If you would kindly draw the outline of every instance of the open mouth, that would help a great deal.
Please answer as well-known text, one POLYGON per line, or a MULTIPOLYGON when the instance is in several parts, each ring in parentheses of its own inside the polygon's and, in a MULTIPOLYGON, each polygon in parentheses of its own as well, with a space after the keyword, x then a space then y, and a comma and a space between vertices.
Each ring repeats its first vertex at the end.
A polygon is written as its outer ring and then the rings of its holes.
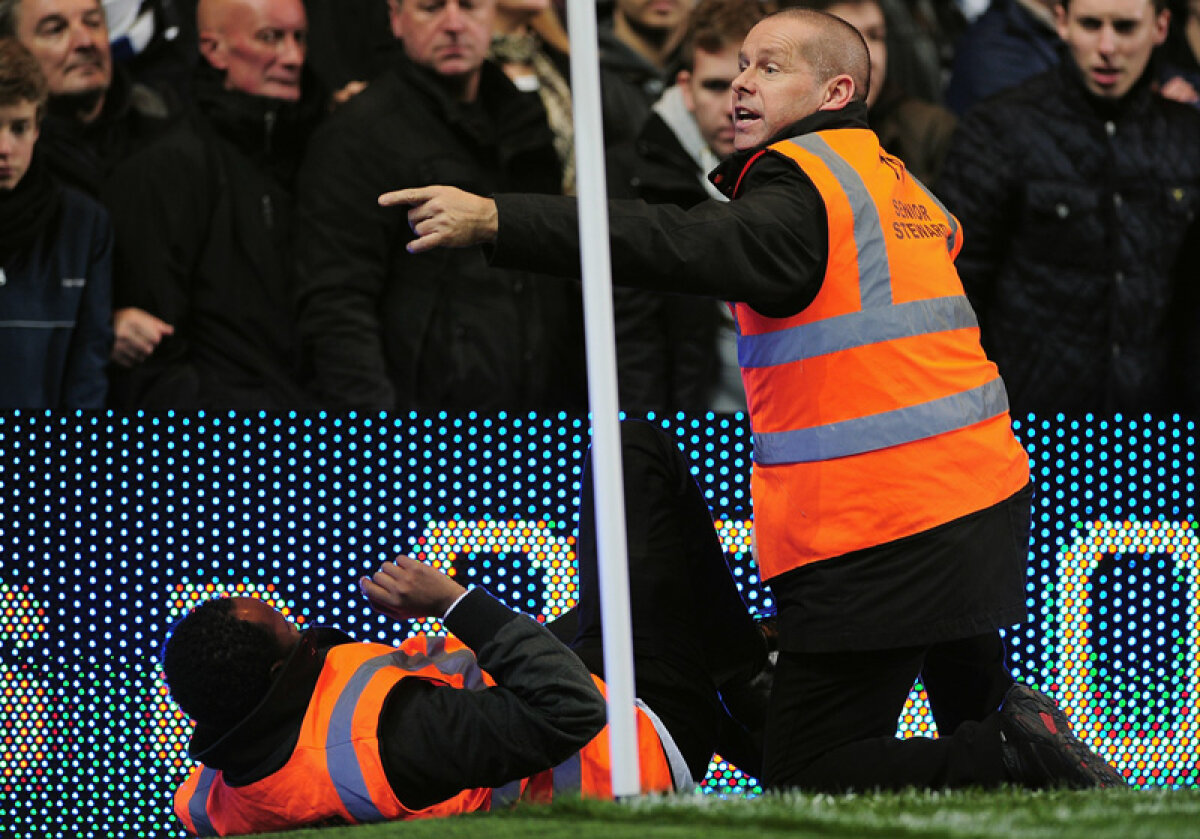
POLYGON ((1116 84, 1120 77, 1120 73, 1117 69, 1106 67, 1094 67, 1091 74, 1094 81, 1101 87, 1110 87, 1116 84))
POLYGON ((737 129, 743 129, 760 119, 760 114, 745 107, 737 106, 733 110, 734 124, 737 129))

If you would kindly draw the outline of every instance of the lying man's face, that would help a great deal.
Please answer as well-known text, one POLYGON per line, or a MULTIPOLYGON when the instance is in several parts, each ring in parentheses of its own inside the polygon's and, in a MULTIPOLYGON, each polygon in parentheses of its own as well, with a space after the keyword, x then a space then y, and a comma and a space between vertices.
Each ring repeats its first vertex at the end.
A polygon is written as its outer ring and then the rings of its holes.
POLYGON ((285 657, 298 643, 300 636, 300 629, 280 612, 259 599, 251 597, 230 597, 233 605, 233 616, 243 621, 258 624, 269 630, 277 640, 285 657))

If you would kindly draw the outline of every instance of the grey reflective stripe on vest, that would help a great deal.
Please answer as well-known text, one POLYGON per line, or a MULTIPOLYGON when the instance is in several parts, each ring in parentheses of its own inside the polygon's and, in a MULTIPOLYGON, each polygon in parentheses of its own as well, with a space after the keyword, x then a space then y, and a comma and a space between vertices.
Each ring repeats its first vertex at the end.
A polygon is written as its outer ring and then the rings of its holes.
POLYGON ((207 802, 211 788, 217 776, 217 771, 207 767, 203 767, 196 789, 188 802, 188 812, 194 826, 197 836, 212 836, 218 835, 209 818, 207 810, 207 802))
POLYGON ((330 720, 326 743, 326 752, 328 769, 338 795, 347 812, 358 822, 382 821, 384 817, 375 805, 366 784, 352 738, 352 723, 356 707, 367 685, 377 672, 385 667, 392 666, 411 671, 417 671, 432 666, 446 676, 463 675, 465 688, 476 690, 486 686, 474 655, 466 649, 448 653, 444 653, 444 638, 429 639, 427 645, 428 653, 411 653, 399 650, 370 659, 358 667, 337 699, 330 720))
POLYGON ((1009 409, 1003 381, 997 377, 978 387, 927 402, 887 412, 811 428, 754 435, 754 461, 765 465, 820 461, 878 450, 954 431, 999 415, 1009 409))
MULTIPOLYGON (((577 752, 552 769, 552 783, 553 795, 556 799, 560 795, 579 795, 582 787, 582 760, 577 752)), ((519 778, 500 787, 493 787, 490 808, 495 809, 513 805, 520 800, 523 784, 526 779, 519 778)))
MULTIPOLYGON (((862 310, 761 335, 739 335, 739 364, 745 369, 768 367, 898 339, 977 326, 977 318, 963 294, 894 305, 884 232, 874 199, 860 175, 818 134, 808 134, 789 141, 817 157, 830 169, 851 204, 862 310)), ((754 434, 754 461, 765 465, 819 461, 869 452, 950 432, 996 416, 1009 409, 1003 382, 998 377, 974 389, 905 408, 810 428, 754 434)), ((937 199, 914 178, 913 182, 938 206, 950 223, 948 246, 952 251, 958 225, 937 199)))
POLYGON ((877 206, 860 175, 818 134, 807 134, 789 140, 793 144, 818 157, 832 172, 850 203, 853 217, 853 227, 859 273, 859 289, 862 308, 867 309, 892 305, 893 299, 886 245, 877 206))
POLYGON ((490 806, 493 809, 509 806, 516 803, 520 798, 522 784, 524 779, 517 779, 499 787, 493 788, 490 806))
POLYGON ((744 368, 766 367, 814 358, 822 355, 901 338, 979 326, 974 312, 965 296, 933 298, 838 316, 773 332, 739 337, 739 365, 744 368))
POLYGON ((684 758, 681 751, 661 718, 641 698, 635 698, 635 704, 647 715, 654 727, 671 771, 673 784, 675 791, 690 791, 695 787, 696 783, 684 758))

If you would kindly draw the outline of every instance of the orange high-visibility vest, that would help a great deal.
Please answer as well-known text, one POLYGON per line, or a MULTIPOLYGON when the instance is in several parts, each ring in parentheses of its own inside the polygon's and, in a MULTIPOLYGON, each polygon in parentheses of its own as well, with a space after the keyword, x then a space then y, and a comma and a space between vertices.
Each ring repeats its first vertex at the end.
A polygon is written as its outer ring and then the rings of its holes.
POLYGON ((743 303, 733 306, 739 334, 739 355, 754 440, 752 487, 757 555, 764 580, 806 564, 913 535, 996 504, 1023 488, 1029 479, 1028 457, 1012 432, 1005 389, 997 369, 981 349, 977 322, 953 263, 963 241, 958 222, 866 129, 838 129, 807 134, 771 145, 768 151, 793 161, 811 179, 823 198, 828 220, 829 259, 821 290, 805 311, 788 318, 767 318, 743 303))
MULTIPOLYGON (((307 825, 348 824, 399 819, 438 817, 511 805, 521 801, 550 801, 555 795, 574 794, 597 798, 612 798, 607 725, 585 748, 557 767, 494 789, 465 789, 448 800, 418 811, 403 806, 389 785, 380 758, 377 731, 381 709, 390 690, 402 678, 417 677, 463 689, 482 689, 496 684, 479 666, 473 653, 454 637, 418 636, 404 642, 399 649, 380 644, 354 643, 333 646, 328 652, 302 724, 299 739, 288 762, 272 775, 242 787, 225 784, 222 772, 198 765, 175 794, 175 812, 190 833, 203 836, 266 832, 307 825)), ((673 790, 672 774, 652 719, 639 708, 637 723, 643 792, 661 792, 673 790)), ((603 691, 603 681, 592 677, 603 691)))

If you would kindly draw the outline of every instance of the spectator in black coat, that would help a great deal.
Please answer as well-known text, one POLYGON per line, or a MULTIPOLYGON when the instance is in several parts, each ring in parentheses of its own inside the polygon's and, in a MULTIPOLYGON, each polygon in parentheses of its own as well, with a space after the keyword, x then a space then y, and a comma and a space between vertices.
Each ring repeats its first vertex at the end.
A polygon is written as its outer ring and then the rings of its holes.
POLYGON ((0 409, 91 409, 103 407, 107 383, 104 371, 109 349, 110 279, 112 236, 107 213, 89 197, 55 182, 35 150, 47 84, 35 58, 16 39, 0 38, 0 360, 0 409))
POLYGON ((1152 88, 1151 52, 1165 38, 1169 16, 1160 0, 1071 0, 1058 7, 1058 26, 1069 56, 1060 66, 974 109, 961 124, 944 167, 939 193, 964 226, 965 244, 957 266, 981 324, 983 342, 1005 379, 1013 412, 1141 412, 1189 406, 1176 384, 1185 370, 1194 379, 1195 361, 1179 354, 1200 319, 1191 303, 1198 276, 1182 267, 1194 263, 1200 235, 1195 221, 1200 200, 1200 115, 1191 107, 1160 97, 1152 88))
POLYGON ((292 184, 309 137, 325 110, 325 97, 312 78, 303 74, 307 25, 302 0, 200 0, 198 17, 202 56, 195 80, 197 112, 117 170, 109 197, 117 233, 117 301, 123 312, 134 306, 170 326, 160 345, 134 332, 121 336, 116 357, 130 368, 117 378, 118 404, 124 407, 251 409, 303 408, 311 405, 301 384, 299 345, 290 298, 292 259, 292 184))
POLYGON ((299 178, 298 290, 302 339, 312 366, 314 391, 323 406, 399 410, 533 410, 578 409, 585 405, 581 307, 577 285, 540 282, 532 273, 491 268, 478 251, 459 251, 435 260, 413 258, 404 248, 412 236, 403 218, 376 206, 381 184, 423 185, 447 181, 488 193, 514 189, 560 193, 561 170, 544 109, 537 94, 520 92, 499 67, 486 60, 495 12, 494 0, 391 0, 392 32, 404 42, 391 69, 338 111, 317 131, 299 178))

